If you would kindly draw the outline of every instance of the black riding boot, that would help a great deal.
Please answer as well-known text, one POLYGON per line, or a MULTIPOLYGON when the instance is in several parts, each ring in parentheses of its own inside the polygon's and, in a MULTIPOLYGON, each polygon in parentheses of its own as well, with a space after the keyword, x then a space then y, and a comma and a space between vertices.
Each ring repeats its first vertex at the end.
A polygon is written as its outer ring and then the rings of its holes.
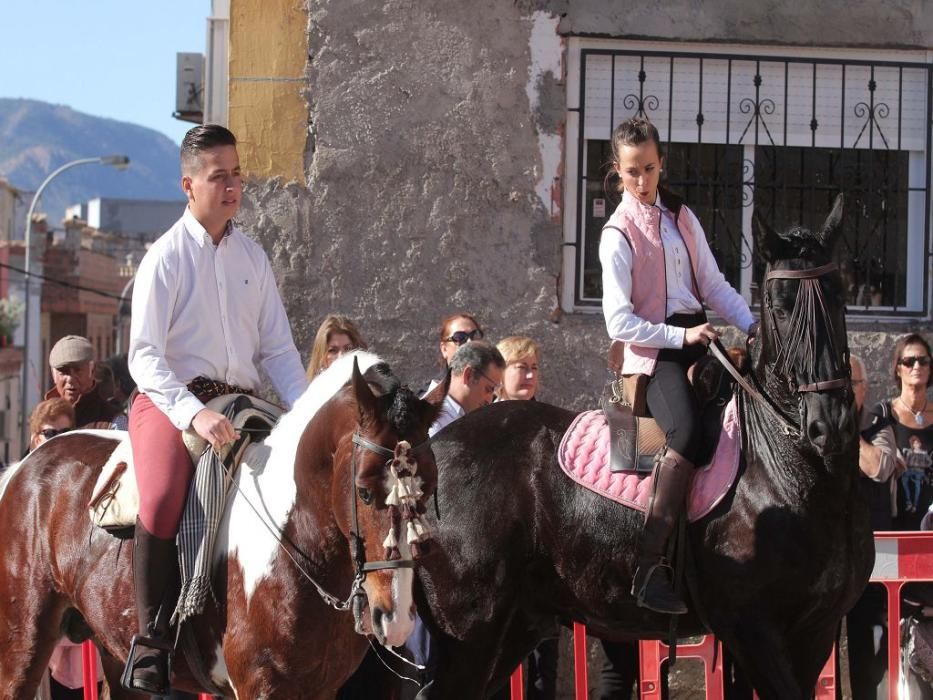
POLYGON ((169 661, 172 645, 169 632, 169 621, 178 593, 178 568, 177 551, 175 539, 161 539, 148 532, 138 518, 135 527, 133 568, 137 610, 140 633, 134 637, 121 684, 129 690, 145 692, 154 695, 166 695, 170 692, 169 661))
POLYGON ((656 462, 652 495, 648 503, 641 541, 641 548, 638 565, 633 581, 632 591, 638 605, 660 613, 682 614, 688 611, 686 605, 674 590, 670 567, 665 557, 667 544, 676 524, 678 517, 683 510, 687 491, 695 466, 674 450, 667 448, 656 462))

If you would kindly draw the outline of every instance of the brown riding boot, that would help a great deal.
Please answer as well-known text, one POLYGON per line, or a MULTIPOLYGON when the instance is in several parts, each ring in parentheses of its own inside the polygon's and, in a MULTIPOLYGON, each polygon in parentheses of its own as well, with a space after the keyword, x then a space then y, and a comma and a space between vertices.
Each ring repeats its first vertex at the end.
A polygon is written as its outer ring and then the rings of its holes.
POLYGON ((137 518, 134 537, 134 560, 133 564, 137 611, 140 633, 133 638, 126 666, 121 681, 127 690, 144 692, 153 695, 166 695, 170 692, 169 659, 173 645, 169 632, 169 621, 178 592, 178 559, 175 539, 163 539, 149 533, 137 518))
POLYGON ((655 467, 652 495, 648 503, 642 535, 641 548, 638 565, 633 581, 632 593, 636 598, 637 605, 665 614, 682 614, 687 612, 687 606, 674 590, 670 567, 665 556, 668 542, 685 503, 686 495, 695 466, 674 450, 667 448, 659 458, 655 467))

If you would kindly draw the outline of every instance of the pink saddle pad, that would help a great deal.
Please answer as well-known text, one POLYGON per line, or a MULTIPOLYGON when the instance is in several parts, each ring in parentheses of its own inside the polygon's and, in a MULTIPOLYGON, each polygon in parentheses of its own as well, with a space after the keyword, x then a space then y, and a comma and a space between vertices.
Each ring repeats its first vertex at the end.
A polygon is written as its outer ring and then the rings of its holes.
MULTIPOLYGON (((609 466, 609 430, 603 411, 595 410, 579 413, 563 437, 558 451, 559 463, 568 477, 584 487, 628 507, 644 512, 651 492, 652 475, 629 472, 611 473, 609 466)), ((716 451, 710 464, 696 470, 688 497, 688 519, 692 522, 708 514, 724 497, 734 481, 738 471, 741 445, 740 424, 735 396, 723 410, 722 431, 716 451)))

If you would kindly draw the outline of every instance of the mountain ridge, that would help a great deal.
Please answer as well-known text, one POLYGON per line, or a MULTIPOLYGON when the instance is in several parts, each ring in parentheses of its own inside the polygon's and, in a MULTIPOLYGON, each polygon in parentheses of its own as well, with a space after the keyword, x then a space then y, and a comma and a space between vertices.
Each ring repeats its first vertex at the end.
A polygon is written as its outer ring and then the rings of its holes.
POLYGON ((43 194, 39 209, 47 214, 54 228, 59 225, 66 207, 99 197, 165 200, 179 200, 183 198, 179 183, 178 146, 164 134, 140 125, 82 113, 67 106, 22 98, 0 98, 0 176, 23 193, 32 193, 53 170, 70 161, 81 158, 121 154, 130 157, 130 166, 123 171, 105 165, 89 165, 71 169, 56 177, 43 194))

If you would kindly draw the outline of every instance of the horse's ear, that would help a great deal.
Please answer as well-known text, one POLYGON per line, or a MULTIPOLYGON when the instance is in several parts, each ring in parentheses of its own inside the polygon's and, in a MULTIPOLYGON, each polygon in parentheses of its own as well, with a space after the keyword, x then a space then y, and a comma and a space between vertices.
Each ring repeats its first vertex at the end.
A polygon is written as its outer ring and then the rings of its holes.
POLYGON ((756 249, 766 262, 772 262, 780 257, 778 253, 779 238, 777 233, 763 218, 756 208, 752 214, 753 231, 756 243, 756 249))
POLYGON ((373 419, 378 414, 377 410, 376 399, 371 389, 359 370, 358 359, 354 356, 352 375, 352 383, 356 400, 359 407, 361 420, 366 419, 373 419))
POLYGON ((842 231, 841 223, 844 211, 844 195, 840 192, 835 199, 833 207, 818 235, 824 247, 828 252, 832 252, 835 248, 837 242, 842 231))
POLYGON ((451 371, 448 369, 443 381, 439 383, 425 395, 422 401, 423 410, 422 415, 423 421, 429 425, 433 423, 441 412, 444 400, 448 393, 451 379, 451 371))

